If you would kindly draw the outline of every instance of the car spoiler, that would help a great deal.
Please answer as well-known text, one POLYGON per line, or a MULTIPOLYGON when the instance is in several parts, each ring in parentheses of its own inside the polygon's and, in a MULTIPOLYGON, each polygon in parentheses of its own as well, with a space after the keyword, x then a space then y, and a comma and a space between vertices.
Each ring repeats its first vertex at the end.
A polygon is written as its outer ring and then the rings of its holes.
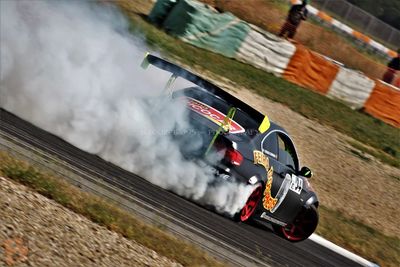
POLYGON ((179 66, 168 61, 148 53, 147 53, 141 65, 145 70, 150 64, 159 68, 172 73, 172 75, 167 84, 165 88, 169 88, 170 86, 177 77, 181 77, 193 83, 215 95, 216 95, 227 101, 229 103, 234 107, 243 111, 252 117, 260 125, 258 130, 262 133, 268 130, 270 123, 268 117, 264 115, 252 107, 228 93, 224 90, 215 85, 210 82, 187 70, 179 66))

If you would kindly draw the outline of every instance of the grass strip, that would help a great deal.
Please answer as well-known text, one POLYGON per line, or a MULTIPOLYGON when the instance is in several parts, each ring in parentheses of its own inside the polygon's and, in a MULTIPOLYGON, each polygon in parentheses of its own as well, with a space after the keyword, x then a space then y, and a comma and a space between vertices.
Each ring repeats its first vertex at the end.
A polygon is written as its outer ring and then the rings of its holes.
POLYGON ((373 149, 360 143, 353 141, 348 141, 349 144, 355 148, 359 150, 369 154, 379 159, 385 159, 381 161, 383 161, 395 167, 400 167, 400 161, 397 159, 379 150, 373 149))
POLYGON ((108 203, 101 198, 82 191, 67 183, 61 179, 47 173, 43 172, 29 164, 13 157, 4 151, 0 151, 0 175, 10 178, 15 181, 27 186, 39 193, 78 213, 103 226, 143 245, 172 260, 174 260, 186 266, 225 266, 222 263, 217 261, 199 248, 195 246, 178 239, 156 227, 145 224, 129 213, 115 206, 108 203))
MULTIPOLYGON (((146 225, 127 212, 108 203, 99 197, 83 192, 59 178, 43 172, 29 164, 17 159, 5 152, 0 151, 0 175, 10 178, 29 187, 47 197, 103 226, 120 234, 127 238, 132 239, 161 254, 186 266, 224 266, 194 246, 181 241, 153 226, 146 225)), ((379 231, 347 217, 338 211, 331 210, 323 206, 319 206, 320 222, 316 232, 333 242, 383 266, 399 266, 400 258, 400 239, 386 236, 379 231)))
MULTIPOLYGON (((400 160, 400 146, 399 141, 400 129, 391 126, 361 111, 355 111, 344 104, 294 84, 248 65, 205 50, 194 47, 166 34, 166 33, 150 24, 141 16, 133 12, 126 12, 131 22, 131 29, 134 35, 144 36, 147 44, 154 49, 159 50, 168 56, 177 57, 184 64, 208 70, 220 76, 225 77, 238 84, 274 101, 284 104, 293 110, 308 118, 312 119, 330 127, 378 150, 374 155, 387 164, 396 166, 400 160)), ((370 153, 366 149, 362 147, 363 152, 370 153)))
POLYGON ((390 237, 383 234, 377 230, 353 219, 350 219, 341 212, 336 210, 332 210, 323 206, 319 206, 320 222, 317 231, 317 233, 334 243, 339 245, 371 261, 376 263, 380 266, 391 266, 395 267, 400 266, 400 239, 395 237, 390 237))

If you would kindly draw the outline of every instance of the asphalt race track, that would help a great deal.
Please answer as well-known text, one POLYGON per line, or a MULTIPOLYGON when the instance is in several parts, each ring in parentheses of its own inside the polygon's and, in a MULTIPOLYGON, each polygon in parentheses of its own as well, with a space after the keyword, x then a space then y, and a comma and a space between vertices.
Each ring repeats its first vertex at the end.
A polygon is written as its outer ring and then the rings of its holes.
POLYGON ((172 216, 222 242, 257 259, 266 266, 359 266, 358 264, 338 254, 309 240, 299 243, 293 244, 278 237, 267 229, 260 229, 248 224, 236 223, 195 204, 179 196, 158 187, 141 178, 95 156, 82 151, 59 138, 42 130, 4 110, 0 108, 0 130, 44 151, 47 153, 55 155, 62 160, 72 165, 83 172, 99 176, 107 183, 111 184, 129 194, 153 206, 158 207, 172 216))

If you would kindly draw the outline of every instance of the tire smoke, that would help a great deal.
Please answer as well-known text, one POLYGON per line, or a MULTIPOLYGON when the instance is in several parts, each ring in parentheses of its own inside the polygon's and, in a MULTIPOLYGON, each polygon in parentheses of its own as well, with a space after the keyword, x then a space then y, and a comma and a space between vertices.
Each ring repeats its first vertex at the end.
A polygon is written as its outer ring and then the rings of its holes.
POLYGON ((194 163, 183 158, 178 147, 171 139, 171 131, 187 127, 185 109, 177 106, 160 94, 170 74, 142 70, 139 66, 146 48, 141 38, 130 33, 128 21, 114 8, 83 1, 0 1, 0 106, 34 124, 60 137, 83 150, 101 157, 129 171, 139 174, 156 185, 201 203, 215 206, 218 211, 233 215, 243 206, 251 190, 248 186, 236 184, 223 185, 219 183, 212 183, 214 179, 210 172, 194 163))

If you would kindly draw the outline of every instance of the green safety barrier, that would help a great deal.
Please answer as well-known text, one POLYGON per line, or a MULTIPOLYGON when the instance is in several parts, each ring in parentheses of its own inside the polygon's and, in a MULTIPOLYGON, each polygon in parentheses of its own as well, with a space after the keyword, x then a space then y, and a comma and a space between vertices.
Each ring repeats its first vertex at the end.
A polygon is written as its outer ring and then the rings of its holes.
POLYGON ((148 16, 149 21, 157 25, 162 25, 164 21, 170 12, 173 8, 178 2, 178 0, 158 0, 153 7, 153 8, 148 16))
MULTIPOLYGON (((179 0, 173 7, 163 22, 162 26, 168 33, 196 46, 205 49, 221 54, 227 57, 234 58, 237 52, 250 30, 250 26, 245 22, 237 18, 230 13, 219 13, 203 3, 189 0, 179 0)), ((152 13, 156 14, 160 8, 161 3, 167 0, 159 0, 154 7, 152 13)))

